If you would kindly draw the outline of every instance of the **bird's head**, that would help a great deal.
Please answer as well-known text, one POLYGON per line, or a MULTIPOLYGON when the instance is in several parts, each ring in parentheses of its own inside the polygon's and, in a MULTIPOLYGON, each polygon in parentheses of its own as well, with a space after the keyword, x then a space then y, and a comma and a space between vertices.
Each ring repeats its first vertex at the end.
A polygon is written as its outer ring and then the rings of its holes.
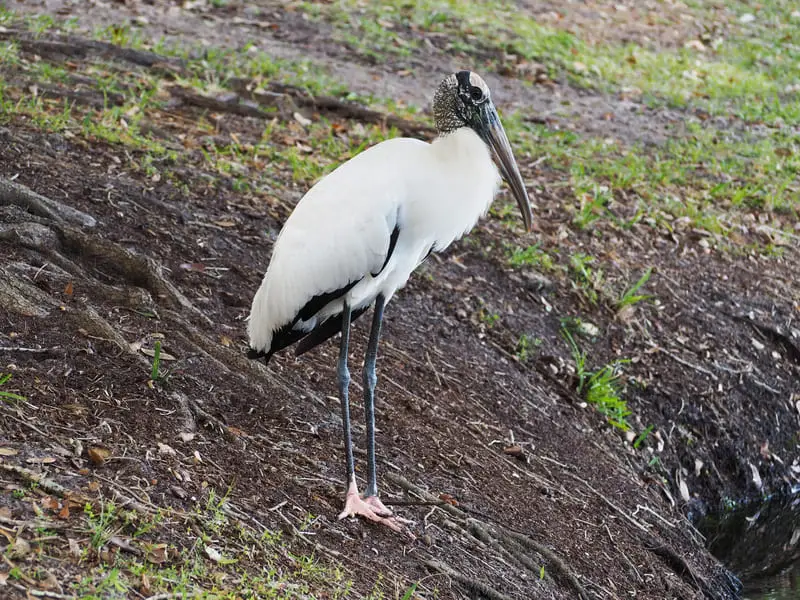
POLYGON ((500 169, 502 175, 511 188, 521 210, 526 229, 530 232, 533 219, 528 195, 505 132, 491 98, 488 86, 480 76, 470 71, 460 71, 446 77, 439 86, 434 97, 433 109, 435 124, 440 134, 447 134, 464 127, 474 130, 489 147, 500 169))

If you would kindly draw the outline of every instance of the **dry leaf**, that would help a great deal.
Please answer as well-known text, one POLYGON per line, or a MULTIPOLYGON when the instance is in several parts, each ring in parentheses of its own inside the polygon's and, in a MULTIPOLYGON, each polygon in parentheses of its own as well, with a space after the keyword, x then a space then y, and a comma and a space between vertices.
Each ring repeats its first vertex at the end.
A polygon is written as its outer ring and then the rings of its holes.
POLYGON ((46 571, 46 575, 43 579, 39 579, 36 584, 41 588, 45 590, 62 590, 61 585, 52 572, 46 571))
POLYGON ((61 519, 65 520, 69 518, 70 514, 69 504, 65 504, 62 509, 58 512, 58 518, 61 519))
POLYGON ((10 519, 12 515, 11 510, 7 507, 3 506, 5 507, 0 507, 0 517, 6 519, 10 519))
POLYGON ((0 456, 16 456, 18 453, 18 451, 14 449, 5 447, 0 447, 0 456))
POLYGON ((216 562, 220 562, 222 559, 222 554, 216 549, 211 546, 206 546, 205 551, 208 556, 212 561, 216 562))
POLYGON ((146 551, 146 557, 148 561, 155 564, 159 564, 163 563, 167 561, 167 545, 162 543, 163 544, 156 544, 148 547, 146 551))
POLYGON ((757 467, 751 463, 748 463, 752 473, 752 479, 755 486, 758 490, 761 490, 763 486, 763 483, 759 472, 757 467))
POLYGON ((64 292, 65 295, 72 296, 73 294, 73 282, 69 281, 65 287, 64 292))
POLYGON ((92 481, 88 483, 87 488, 90 492, 95 492, 99 490, 100 488, 100 484, 96 481, 92 481))
POLYGON ((87 450, 87 454, 91 462, 96 465, 102 465, 107 460, 110 455, 110 450, 100 447, 92 447, 87 450))
POLYGON ((158 442, 157 445, 160 454, 172 456, 178 455, 174 448, 164 443, 158 442))
POLYGON ((10 549, 6 550, 6 556, 13 560, 23 558, 31 552, 31 546, 24 538, 17 537, 10 549))
POLYGON ((458 506, 458 501, 452 496, 446 493, 443 493, 438 496, 439 500, 443 501, 444 502, 453 506, 458 506))
POLYGON ((80 557, 82 554, 81 548, 76 540, 72 538, 68 538, 68 544, 70 553, 75 557, 80 557))
POLYGON ((521 446, 517 445, 514 445, 503 448, 503 452, 506 454, 512 456, 517 459, 523 461, 527 461, 527 458, 521 446))
POLYGON ((60 505, 59 501, 55 498, 51 496, 45 496, 41 501, 42 506, 47 509, 55 511, 59 509, 60 505))
POLYGON ((5 586, 8 584, 6 583, 9 574, 6 572, 0 572, 0 586, 5 586))

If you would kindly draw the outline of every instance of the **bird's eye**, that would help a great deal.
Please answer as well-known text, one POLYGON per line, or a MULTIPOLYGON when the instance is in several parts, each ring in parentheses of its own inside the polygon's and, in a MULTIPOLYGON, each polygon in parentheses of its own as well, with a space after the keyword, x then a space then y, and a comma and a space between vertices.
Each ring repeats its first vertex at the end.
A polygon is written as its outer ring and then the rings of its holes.
POLYGON ((483 91, 478 87, 472 87, 470 92, 470 96, 473 101, 478 102, 482 100, 484 96, 483 91))

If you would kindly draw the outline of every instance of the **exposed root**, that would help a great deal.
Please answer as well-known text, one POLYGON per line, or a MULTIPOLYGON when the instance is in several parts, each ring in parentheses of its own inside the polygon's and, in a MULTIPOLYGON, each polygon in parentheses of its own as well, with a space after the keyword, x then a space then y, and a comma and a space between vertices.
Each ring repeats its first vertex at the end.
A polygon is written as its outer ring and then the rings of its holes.
POLYGON ((35 215, 49 219, 59 223, 68 222, 87 227, 92 227, 96 226, 96 220, 89 215, 59 202, 50 199, 37 193, 23 185, 0 177, 0 205, 16 205, 35 215))
POLYGON ((58 303, 50 296, 35 286, 29 283, 4 267, 0 265, 0 304, 3 308, 21 316, 29 316, 42 318, 48 316, 50 309, 58 307, 58 303))
POLYGON ((466 588, 468 592, 474 595, 479 595, 490 600, 512 600, 508 597, 485 584, 456 571, 441 562, 433 560, 428 560, 423 563, 428 567, 446 575, 466 588))
POLYGON ((170 282, 162 274, 162 267, 149 257, 134 254, 118 244, 87 235, 80 231, 69 227, 62 227, 58 230, 64 250, 70 254, 77 255, 91 262, 95 268, 103 270, 120 278, 127 283, 147 289, 157 298, 169 306, 180 306, 190 310, 211 325, 210 319, 198 309, 170 282))
MULTIPOLYGON (((500 555, 538 577, 540 573, 540 565, 525 555, 524 551, 533 551, 539 555, 548 563, 551 573, 572 587, 580 600, 588 600, 590 596, 570 568, 553 550, 523 534, 509 529, 498 523, 487 524, 477 519, 467 516, 466 511, 445 503, 439 507, 457 519, 450 528, 464 532, 462 524, 473 538, 491 548, 500 555)), ((435 496, 413 484, 398 474, 389 472, 385 477, 389 481, 429 502, 436 500, 435 496)))
POLYGON ((236 94, 227 94, 224 99, 215 98, 195 93, 191 90, 181 86, 171 86, 168 91, 171 95, 179 99, 186 104, 219 112, 223 112, 245 116, 261 118, 271 118, 273 115, 262 109, 254 102, 242 98, 236 94))
POLYGON ((314 96, 307 91, 298 87, 274 82, 270 83, 270 92, 256 92, 251 89, 251 81, 240 79, 233 79, 230 83, 233 89, 241 95, 255 102, 268 106, 276 106, 277 96, 281 94, 290 97, 295 104, 300 107, 307 107, 343 118, 357 120, 361 122, 377 124, 386 127, 393 127, 405 135, 418 135, 432 137, 435 133, 435 129, 427 125, 415 122, 382 112, 370 109, 355 103, 330 96, 314 96))
POLYGON ((721 597, 716 591, 711 588, 704 578, 699 576, 686 561, 686 560, 669 547, 662 543, 654 537, 647 535, 644 540, 646 549, 653 553, 664 561, 676 574, 680 576, 688 583, 703 593, 706 598, 715 599, 721 597))
POLYGON ((28 482, 36 484, 42 489, 63 498, 77 501, 83 503, 90 501, 87 497, 77 492, 72 491, 42 474, 17 465, 5 463, 0 463, 0 470, 15 474, 28 482))

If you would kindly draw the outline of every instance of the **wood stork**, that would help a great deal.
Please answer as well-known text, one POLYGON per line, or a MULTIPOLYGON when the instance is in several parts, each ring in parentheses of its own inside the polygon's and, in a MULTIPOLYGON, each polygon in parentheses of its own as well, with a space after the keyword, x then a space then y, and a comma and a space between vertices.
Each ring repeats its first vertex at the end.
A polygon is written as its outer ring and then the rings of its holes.
POLYGON ((254 298, 248 321, 250 357, 268 360, 276 352, 298 341, 295 355, 301 355, 341 331, 341 338, 337 372, 343 424, 346 461, 346 501, 339 518, 359 515, 400 531, 403 520, 393 515, 378 498, 375 458, 374 392, 376 384, 375 364, 384 306, 432 251, 441 251, 470 230, 487 211, 500 185, 499 173, 491 158, 493 154, 519 205, 527 231, 531 229, 532 215, 527 192, 486 83, 476 73, 462 71, 445 77, 435 93, 433 110, 438 136, 432 143, 406 138, 388 139, 352 158, 315 184, 299 202, 276 240, 267 272, 254 298), (355 477, 350 427, 348 351, 350 324, 374 304, 374 311, 363 371, 367 442, 368 478, 364 496, 359 496, 355 477))

